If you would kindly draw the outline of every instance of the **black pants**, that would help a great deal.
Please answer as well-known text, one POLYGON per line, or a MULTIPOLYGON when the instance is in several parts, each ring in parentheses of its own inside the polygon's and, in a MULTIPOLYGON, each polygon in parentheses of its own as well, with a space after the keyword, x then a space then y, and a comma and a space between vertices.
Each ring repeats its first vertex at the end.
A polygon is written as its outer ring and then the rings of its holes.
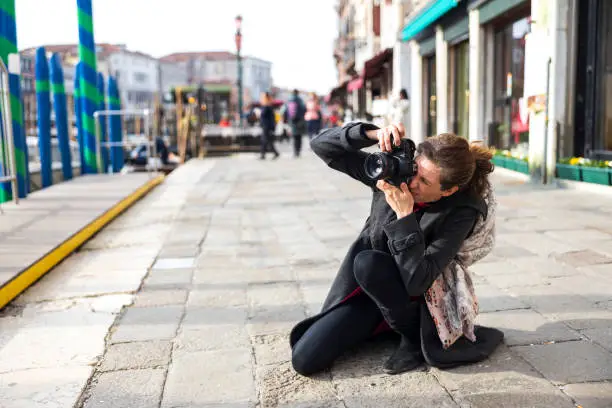
POLYGON ((273 152, 275 156, 278 156, 279 152, 275 149, 274 142, 274 136, 271 129, 264 129, 261 137, 260 152, 261 158, 265 158, 265 155, 267 151, 273 152))
POLYGON ((301 132, 296 132, 292 134, 293 139, 294 155, 295 157, 299 157, 301 152, 302 144, 302 136, 303 136, 301 132))
POLYGON ((353 262, 353 272, 359 285, 365 293, 351 298, 324 315, 309 327, 293 348, 292 363, 295 370, 302 375, 309 375, 328 368, 345 351, 361 343, 371 336, 376 328, 384 318, 393 329, 408 336, 414 341, 418 342, 419 334, 419 304, 410 301, 392 255, 376 250, 366 250, 357 254, 353 262))

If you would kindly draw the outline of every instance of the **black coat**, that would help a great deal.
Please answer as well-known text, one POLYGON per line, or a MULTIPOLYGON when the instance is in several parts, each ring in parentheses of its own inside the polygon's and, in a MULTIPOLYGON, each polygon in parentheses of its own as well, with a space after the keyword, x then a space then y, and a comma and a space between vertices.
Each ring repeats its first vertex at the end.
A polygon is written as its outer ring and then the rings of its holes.
POLYGON ((260 125, 264 131, 273 131, 276 126, 274 110, 271 106, 263 106, 261 110, 260 117, 260 125))
MULTIPOLYGON (((479 215, 487 216, 487 206, 482 198, 473 197, 463 190, 441 199, 422 210, 398 220, 394 212, 386 202, 384 194, 375 187, 375 183, 366 176, 363 164, 367 153, 359 150, 377 143, 365 137, 365 130, 377 128, 370 124, 351 123, 343 127, 324 130, 311 143, 312 150, 331 167, 346 174, 370 187, 373 193, 370 215, 358 237, 349 250, 331 287, 320 313, 299 323, 292 330, 290 341, 292 347, 311 324, 337 306, 358 287, 353 272, 353 260, 361 250, 376 249, 390 253, 394 258, 410 296, 422 296, 455 256, 466 238, 471 232, 479 215)), ((443 349, 425 302, 418 302, 420 309, 420 327, 423 351, 427 362, 431 365, 441 367, 479 361, 487 357, 502 340, 504 334, 494 329, 480 327, 476 329, 477 343, 461 338, 447 350, 443 349)))

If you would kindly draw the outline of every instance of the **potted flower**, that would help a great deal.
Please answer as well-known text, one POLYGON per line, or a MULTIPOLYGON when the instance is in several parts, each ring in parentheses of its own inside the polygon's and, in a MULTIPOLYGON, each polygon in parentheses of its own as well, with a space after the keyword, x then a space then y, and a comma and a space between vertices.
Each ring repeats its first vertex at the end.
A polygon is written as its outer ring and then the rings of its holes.
POLYGON ((580 158, 573 157, 571 158, 562 158, 557 162, 556 167, 557 177, 564 179, 572 180, 577 181, 581 181, 581 167, 579 166, 580 158))
POLYGON ((582 180, 587 182, 605 185, 612 185, 611 179, 612 169, 612 162, 597 160, 584 159, 581 163, 582 170, 582 180))

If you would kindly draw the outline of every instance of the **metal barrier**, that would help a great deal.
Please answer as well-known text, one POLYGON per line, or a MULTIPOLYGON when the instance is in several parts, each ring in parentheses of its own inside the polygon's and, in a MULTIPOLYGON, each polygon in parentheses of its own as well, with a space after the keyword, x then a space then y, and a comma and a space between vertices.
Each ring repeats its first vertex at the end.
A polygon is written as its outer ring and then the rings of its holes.
MULTIPOLYGON (((0 165, 2 168, 2 172, 0 176, 0 183, 11 182, 12 198, 16 205, 19 201, 19 197, 17 183, 17 175, 16 168, 12 118, 10 103, 9 74, 8 69, 0 57, 0 110, 2 126, 0 137, 0 165)), ((0 214, 2 210, 0 207, 0 214)))
MULTIPOLYGON (((98 172, 103 173, 107 172, 107 169, 102 169, 103 165, 102 160, 102 145, 110 148, 118 146, 124 148, 129 147, 133 144, 126 137, 124 132, 122 142, 113 142, 111 141, 101 142, 101 127, 99 119, 104 116, 108 121, 111 116, 131 116, 144 118, 144 132, 146 140, 146 164, 147 170, 151 173, 157 172, 159 169, 158 163, 154 160, 152 166, 149 165, 152 157, 156 159, 157 153, 155 140, 150 129, 151 118, 152 112, 148 109, 140 110, 109 110, 95 111, 94 116, 96 131, 97 166, 98 172)), ((107 135, 110 135, 110 123, 107 122, 107 135)))

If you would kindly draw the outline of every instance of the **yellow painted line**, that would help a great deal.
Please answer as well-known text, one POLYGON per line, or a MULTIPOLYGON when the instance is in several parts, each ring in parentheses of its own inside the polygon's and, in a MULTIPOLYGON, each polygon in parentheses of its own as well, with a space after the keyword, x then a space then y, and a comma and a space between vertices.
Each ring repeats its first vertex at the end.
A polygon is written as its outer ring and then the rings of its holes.
POLYGON ((0 309, 10 302, 84 243, 96 233, 134 203, 145 195, 164 180, 165 176, 161 175, 152 179, 118 203, 113 207, 62 243, 0 288, 0 309))

